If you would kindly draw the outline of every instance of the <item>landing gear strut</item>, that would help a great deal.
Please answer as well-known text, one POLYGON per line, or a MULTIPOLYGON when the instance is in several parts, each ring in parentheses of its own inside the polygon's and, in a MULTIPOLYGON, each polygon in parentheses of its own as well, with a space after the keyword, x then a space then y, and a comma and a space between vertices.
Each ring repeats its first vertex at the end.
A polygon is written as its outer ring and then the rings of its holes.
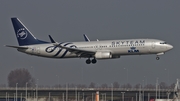
POLYGON ((161 59, 157 56, 156 59, 157 60, 161 59))

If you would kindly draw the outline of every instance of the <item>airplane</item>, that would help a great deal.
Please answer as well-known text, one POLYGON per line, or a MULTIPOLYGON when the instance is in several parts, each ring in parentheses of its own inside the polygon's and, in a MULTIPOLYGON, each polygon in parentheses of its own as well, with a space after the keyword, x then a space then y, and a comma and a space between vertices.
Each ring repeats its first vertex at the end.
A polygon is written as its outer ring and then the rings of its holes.
POLYGON ((133 55, 141 55, 154 54, 156 55, 156 59, 159 60, 159 56, 172 49, 173 49, 173 46, 169 44, 164 41, 156 39, 131 39, 113 40, 109 40, 91 41, 87 38, 85 38, 87 42, 56 42, 49 34, 49 38, 51 42, 43 41, 36 38, 26 27, 19 19, 14 17, 15 18, 11 18, 15 33, 19 46, 5 45, 8 47, 15 48, 20 52, 22 52, 28 54, 42 57, 53 58, 61 59, 64 58, 87 58, 86 63, 89 64, 91 63, 94 64, 99 60, 108 59, 114 59, 122 57, 120 56, 133 55))

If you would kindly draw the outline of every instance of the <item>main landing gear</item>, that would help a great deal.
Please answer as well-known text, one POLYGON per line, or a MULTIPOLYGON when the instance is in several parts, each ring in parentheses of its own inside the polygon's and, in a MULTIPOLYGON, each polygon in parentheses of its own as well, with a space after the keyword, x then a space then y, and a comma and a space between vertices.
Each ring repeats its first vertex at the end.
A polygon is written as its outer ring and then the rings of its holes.
POLYGON ((89 57, 86 61, 86 64, 90 64, 91 63, 95 64, 97 61, 95 58, 91 60, 90 59, 89 57))

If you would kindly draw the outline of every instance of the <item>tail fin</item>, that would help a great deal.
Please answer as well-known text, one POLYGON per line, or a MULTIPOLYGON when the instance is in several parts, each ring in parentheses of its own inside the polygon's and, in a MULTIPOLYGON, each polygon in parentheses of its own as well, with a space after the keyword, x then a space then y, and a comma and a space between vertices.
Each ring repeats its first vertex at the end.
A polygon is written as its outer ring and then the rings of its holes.
POLYGON ((12 23, 14 28, 15 33, 19 44, 19 46, 28 45, 38 44, 49 43, 44 41, 39 40, 35 37, 34 36, 25 26, 26 25, 22 25, 24 24, 17 18, 11 18, 12 23))

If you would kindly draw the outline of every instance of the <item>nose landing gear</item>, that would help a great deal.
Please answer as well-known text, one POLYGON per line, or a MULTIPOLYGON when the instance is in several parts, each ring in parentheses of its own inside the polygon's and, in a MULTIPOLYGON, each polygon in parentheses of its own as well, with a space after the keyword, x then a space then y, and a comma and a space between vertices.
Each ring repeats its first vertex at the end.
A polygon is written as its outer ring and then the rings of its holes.
POLYGON ((157 60, 161 59, 157 56, 156 59, 157 60))
POLYGON ((159 60, 160 59, 159 56, 165 54, 164 52, 160 52, 162 53, 157 53, 156 56, 156 60, 159 60))

